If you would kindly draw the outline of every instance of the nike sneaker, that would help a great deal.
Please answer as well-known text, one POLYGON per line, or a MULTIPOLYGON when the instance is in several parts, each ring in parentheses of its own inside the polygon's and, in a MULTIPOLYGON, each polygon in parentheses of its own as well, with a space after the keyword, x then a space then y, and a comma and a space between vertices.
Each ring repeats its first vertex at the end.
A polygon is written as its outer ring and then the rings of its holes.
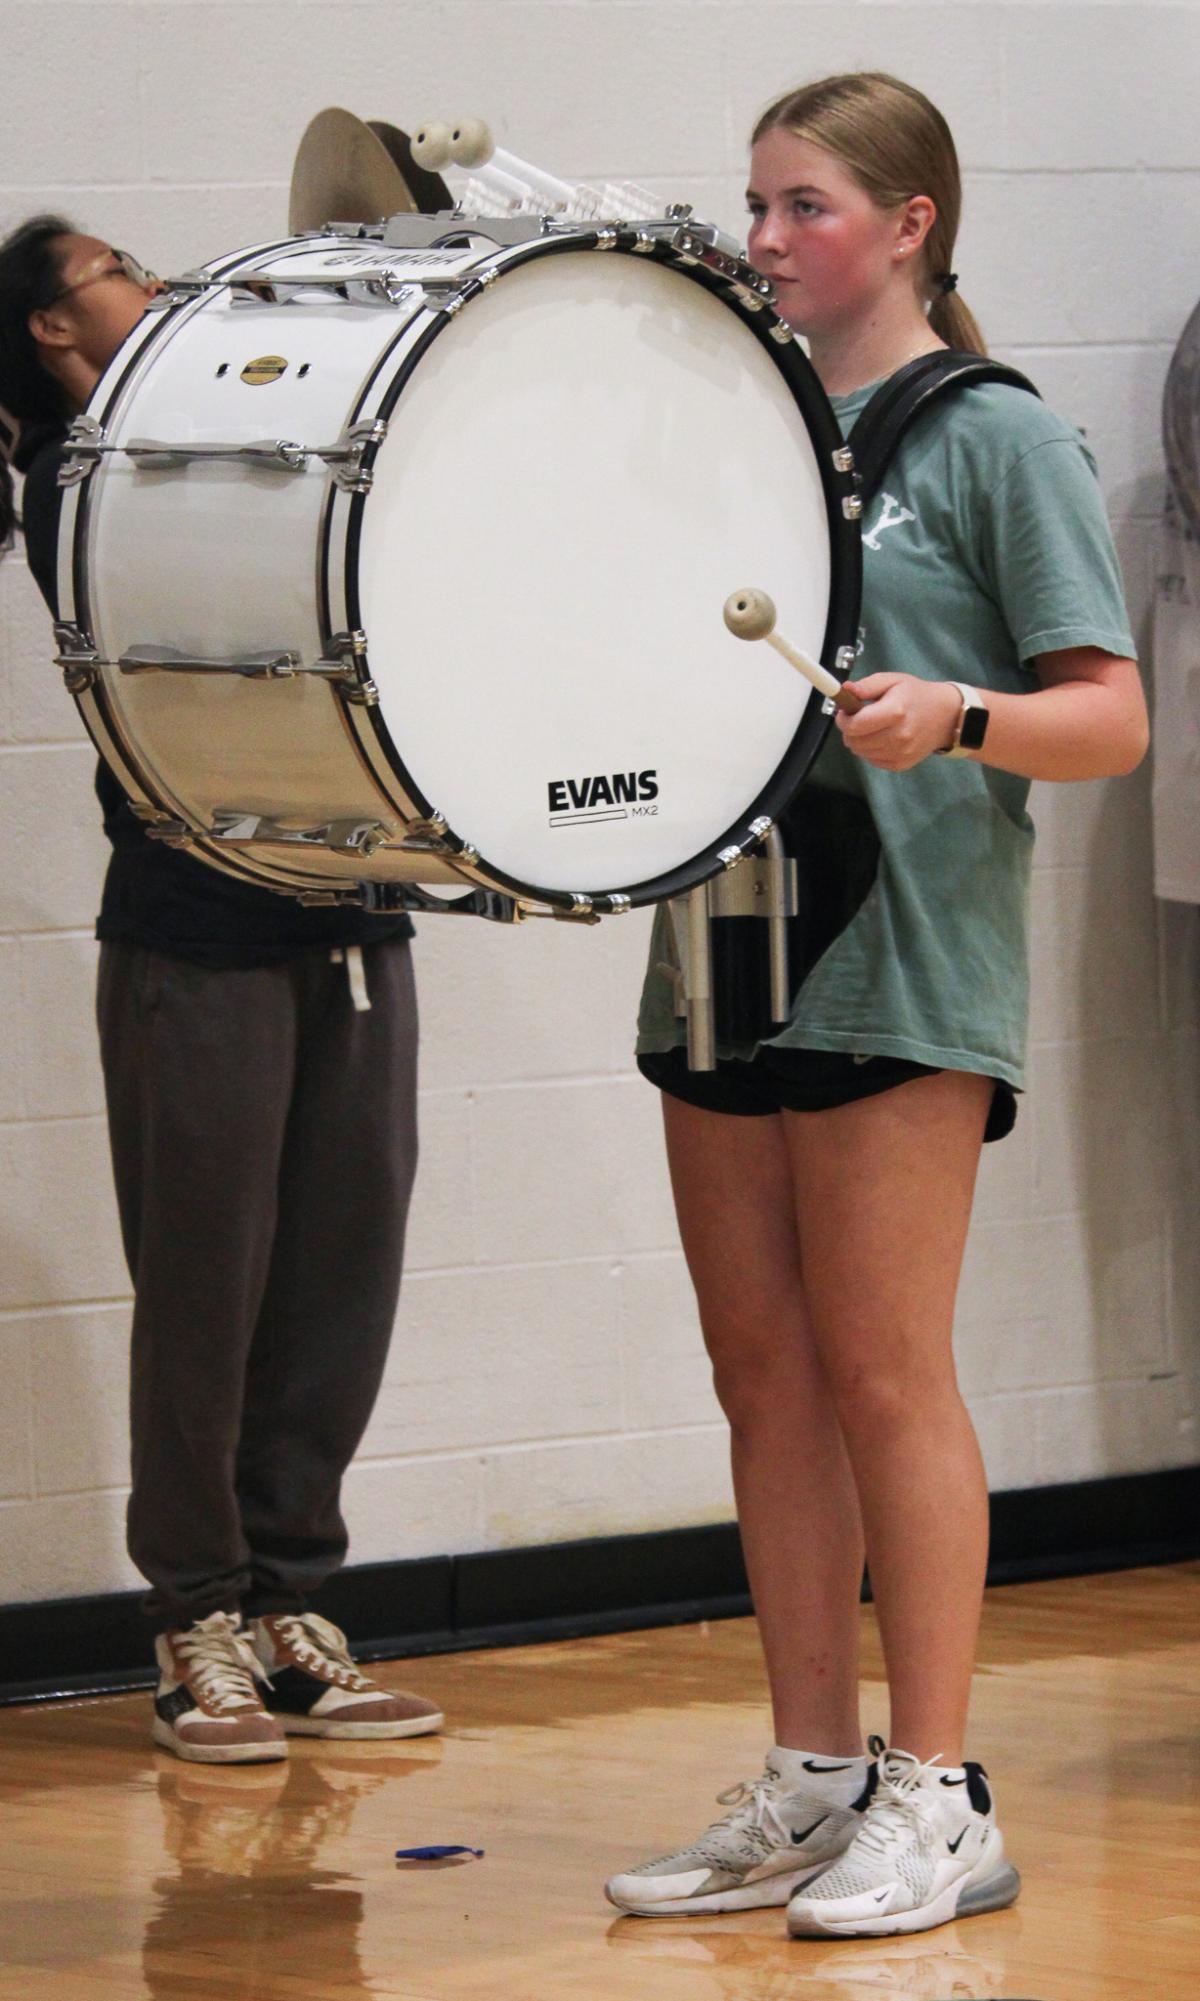
POLYGON ((777 1748, 769 1753, 762 1778, 737 1784, 716 1797, 728 1810, 690 1845, 613 1876, 604 1886, 607 1899, 624 1913, 650 1917, 777 1906, 847 1849, 861 1822, 873 1783, 874 1766, 868 1758, 838 1759, 777 1748))
POLYGON ((1012 1905, 1019 1893, 1020 1878, 1006 1858, 986 1774, 977 1762, 947 1770, 936 1758, 924 1764, 909 1753, 890 1749, 879 1756, 874 1792, 842 1857, 798 1889, 789 1902, 786 1922, 792 1936, 872 1936, 925 1931, 948 1921, 1012 1905))

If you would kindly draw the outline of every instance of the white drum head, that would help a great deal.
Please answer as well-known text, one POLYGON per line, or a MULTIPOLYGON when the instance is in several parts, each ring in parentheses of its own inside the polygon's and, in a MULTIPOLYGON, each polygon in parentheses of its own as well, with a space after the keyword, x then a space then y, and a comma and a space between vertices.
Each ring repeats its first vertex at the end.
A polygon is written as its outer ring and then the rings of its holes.
POLYGON ((618 892, 681 868, 742 818, 785 758, 811 696, 806 683, 766 645, 737 640, 723 625, 722 607, 731 590, 757 585, 774 597, 781 632, 814 657, 823 649, 832 583, 827 495, 807 423, 778 367, 739 315, 681 273, 633 256, 575 252, 537 257, 505 273, 434 340, 400 393, 363 510, 356 586, 383 723, 412 784, 492 869, 514 881, 557 891, 618 892))

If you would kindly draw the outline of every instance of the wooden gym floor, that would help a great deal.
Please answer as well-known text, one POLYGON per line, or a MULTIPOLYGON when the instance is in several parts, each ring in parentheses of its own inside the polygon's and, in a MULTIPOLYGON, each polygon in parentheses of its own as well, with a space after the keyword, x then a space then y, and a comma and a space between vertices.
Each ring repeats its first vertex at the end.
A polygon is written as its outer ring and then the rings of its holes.
MULTIPOLYGON (((1194 2001, 1200 1980, 1200 1563, 994 1590, 987 1598, 971 1751, 993 1770, 1009 1850, 1026 1877, 1018 1906, 905 1940, 789 1943, 780 1911, 653 1921, 618 1918, 599 1894, 604 1874, 698 1832, 718 1789, 759 1771, 768 1732, 754 1625, 744 1620, 385 1666, 380 1678, 434 1693, 447 1709, 446 1737, 392 1745, 293 1743, 289 1765, 221 1769, 185 1764, 151 1748, 145 1695, 0 1710, 0 1998, 7 2001, 345 2001, 365 1995, 404 2001, 573 2001, 860 2001, 1019 1997, 1043 2001, 1194 2001), (485 1859, 431 1866, 397 1864, 394 1849, 437 1842, 485 1848, 485 1859)), ((866 1725, 887 1724, 873 1619, 864 1611, 866 1725)))

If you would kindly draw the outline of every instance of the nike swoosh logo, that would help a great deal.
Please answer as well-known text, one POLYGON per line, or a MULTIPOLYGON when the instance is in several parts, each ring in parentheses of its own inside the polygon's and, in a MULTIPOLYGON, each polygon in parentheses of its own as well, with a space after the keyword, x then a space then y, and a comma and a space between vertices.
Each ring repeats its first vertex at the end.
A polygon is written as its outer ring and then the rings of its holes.
POLYGON ((956 1840, 953 1841, 947 1840, 947 1845, 949 1852, 955 1855, 964 1838, 967 1830, 965 1827, 960 1833, 956 1840))
POLYGON ((801 1832, 792 1831, 791 1838, 793 1843, 799 1845, 821 1826, 830 1816, 825 1814, 807 1828, 801 1832))
POLYGON ((835 1772, 854 1769, 854 1762, 847 1763, 819 1764, 810 1759, 804 1759, 802 1768, 809 1772, 816 1773, 835 1772))
POLYGON ((962 1778, 956 1778, 948 1776, 942 1776, 941 1781, 942 1785, 947 1787, 958 1786, 963 1786, 967 1784, 967 1780, 965 1776, 962 1778))

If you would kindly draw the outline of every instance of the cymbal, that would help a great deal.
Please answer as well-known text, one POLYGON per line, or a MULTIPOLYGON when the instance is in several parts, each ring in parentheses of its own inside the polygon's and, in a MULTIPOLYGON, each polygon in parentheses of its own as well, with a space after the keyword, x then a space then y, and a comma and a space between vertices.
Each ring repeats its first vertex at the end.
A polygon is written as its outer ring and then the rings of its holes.
POLYGON ((413 158, 411 137, 400 128, 384 121, 372 119, 367 121, 369 128, 377 135, 405 180, 421 213, 434 214, 454 208, 453 196, 441 176, 418 165, 413 158))
POLYGON ((352 113, 333 106, 318 113, 305 130, 297 152, 290 187, 288 225, 293 232, 316 229, 331 221, 375 222, 395 213, 416 211, 418 204, 410 183, 379 134, 352 113))

